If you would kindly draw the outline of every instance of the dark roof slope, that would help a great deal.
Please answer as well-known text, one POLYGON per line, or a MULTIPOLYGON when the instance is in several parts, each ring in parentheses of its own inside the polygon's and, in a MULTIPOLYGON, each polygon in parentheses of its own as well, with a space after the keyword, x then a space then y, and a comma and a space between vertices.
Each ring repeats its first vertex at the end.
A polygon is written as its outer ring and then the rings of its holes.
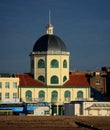
POLYGON ((37 40, 33 48, 33 52, 40 52, 44 51, 42 52, 47 51, 64 51, 65 52, 66 51, 66 47, 64 43, 58 36, 54 35, 51 35, 47 34, 45 35, 44 35, 37 40))

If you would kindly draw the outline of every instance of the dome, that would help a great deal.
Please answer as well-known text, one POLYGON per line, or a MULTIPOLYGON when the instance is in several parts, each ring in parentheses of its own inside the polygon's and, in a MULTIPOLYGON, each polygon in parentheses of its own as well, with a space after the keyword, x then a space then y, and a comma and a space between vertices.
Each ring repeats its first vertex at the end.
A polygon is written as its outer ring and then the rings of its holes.
POLYGON ((48 51, 61 51, 66 52, 66 47, 64 43, 58 36, 54 35, 51 35, 48 34, 44 35, 37 40, 33 48, 33 52, 37 52, 48 51))

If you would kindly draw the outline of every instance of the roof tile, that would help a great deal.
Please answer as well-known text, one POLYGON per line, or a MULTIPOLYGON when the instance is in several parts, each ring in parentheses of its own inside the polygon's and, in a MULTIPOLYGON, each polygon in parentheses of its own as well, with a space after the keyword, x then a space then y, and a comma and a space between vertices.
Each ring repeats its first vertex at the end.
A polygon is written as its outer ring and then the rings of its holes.
MULTIPOLYGON (((73 73, 69 75, 69 80, 62 86, 66 86, 64 87, 69 86, 90 86, 85 75, 86 74, 80 73, 76 74, 78 73, 73 73)), ((39 81, 34 79, 30 74, 15 74, 15 76, 20 78, 20 84, 18 85, 23 86, 45 86, 45 84, 44 84, 39 81)))
POLYGON ((46 85, 36 80, 29 74, 15 74, 15 76, 20 78, 20 84, 18 85, 23 86, 42 86, 46 85))
POLYGON ((76 74, 78 73, 73 73, 69 75, 69 80, 62 86, 89 86, 89 84, 85 75, 86 74, 80 73, 76 74))

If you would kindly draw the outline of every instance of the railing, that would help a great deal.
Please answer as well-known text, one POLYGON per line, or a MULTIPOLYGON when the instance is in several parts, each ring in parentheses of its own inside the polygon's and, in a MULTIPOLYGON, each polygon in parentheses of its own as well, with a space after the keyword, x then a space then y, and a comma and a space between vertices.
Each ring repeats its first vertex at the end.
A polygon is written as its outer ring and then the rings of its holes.
POLYGON ((76 101, 92 101, 94 99, 92 98, 75 98, 76 101))
POLYGON ((33 52, 30 54, 64 54, 69 55, 71 53, 69 52, 56 51, 46 51, 48 52, 43 51, 45 52, 33 52))

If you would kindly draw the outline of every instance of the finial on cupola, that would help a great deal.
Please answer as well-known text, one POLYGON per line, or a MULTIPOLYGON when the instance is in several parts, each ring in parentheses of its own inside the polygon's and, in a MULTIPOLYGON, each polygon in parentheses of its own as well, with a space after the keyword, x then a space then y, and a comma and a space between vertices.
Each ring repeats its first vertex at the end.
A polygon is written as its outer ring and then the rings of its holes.
POLYGON ((52 35, 53 33, 53 25, 51 23, 51 11, 49 9, 49 19, 48 24, 46 28, 46 34, 52 35))

